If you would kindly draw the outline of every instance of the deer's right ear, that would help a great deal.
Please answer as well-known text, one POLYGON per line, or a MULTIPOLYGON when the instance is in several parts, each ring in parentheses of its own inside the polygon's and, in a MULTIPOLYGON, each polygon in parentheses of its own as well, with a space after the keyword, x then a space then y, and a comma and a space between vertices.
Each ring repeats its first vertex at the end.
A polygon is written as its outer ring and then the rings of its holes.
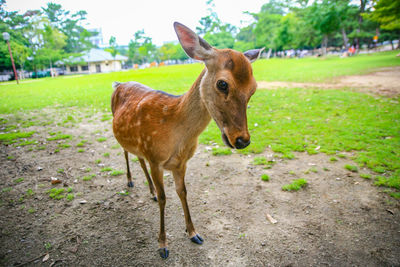
POLYGON ((211 45, 210 45, 203 39, 190 29, 182 24, 174 21, 174 27, 181 45, 188 56, 194 59, 199 60, 205 61, 211 57, 214 51, 211 45))

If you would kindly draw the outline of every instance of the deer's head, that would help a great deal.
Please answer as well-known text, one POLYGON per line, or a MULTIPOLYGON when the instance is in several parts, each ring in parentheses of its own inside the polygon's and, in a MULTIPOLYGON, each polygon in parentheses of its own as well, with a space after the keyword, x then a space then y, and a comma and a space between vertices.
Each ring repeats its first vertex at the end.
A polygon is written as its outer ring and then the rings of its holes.
POLYGON ((254 94, 257 85, 253 75, 251 63, 257 59, 262 51, 262 49, 254 49, 243 53, 230 49, 217 49, 213 47, 187 27, 175 21, 174 27, 183 48, 187 55, 194 59, 204 61, 206 68, 206 72, 201 82, 200 89, 201 98, 211 116, 215 121, 221 132, 224 143, 232 148, 242 149, 246 147, 250 144, 250 135, 248 131, 246 110, 249 99, 254 94))

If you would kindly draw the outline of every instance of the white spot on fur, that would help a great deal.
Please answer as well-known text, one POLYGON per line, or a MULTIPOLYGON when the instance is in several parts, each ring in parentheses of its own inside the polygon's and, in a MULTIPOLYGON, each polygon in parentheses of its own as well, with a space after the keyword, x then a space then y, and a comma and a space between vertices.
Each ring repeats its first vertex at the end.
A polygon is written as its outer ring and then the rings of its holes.
POLYGON ((168 106, 164 106, 163 109, 163 113, 167 113, 168 111, 168 106))
POLYGON ((151 136, 147 136, 146 140, 149 141, 151 140, 151 136))
POLYGON ((153 134, 153 136, 157 134, 157 131, 153 131, 151 134, 152 136, 153 134))

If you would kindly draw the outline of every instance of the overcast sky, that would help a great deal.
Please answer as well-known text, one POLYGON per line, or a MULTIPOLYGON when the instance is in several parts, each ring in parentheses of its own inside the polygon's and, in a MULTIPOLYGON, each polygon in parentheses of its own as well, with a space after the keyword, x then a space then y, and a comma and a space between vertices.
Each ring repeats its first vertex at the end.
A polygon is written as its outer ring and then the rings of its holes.
MULTIPOLYGON (((61 4, 64 9, 74 12, 82 10, 88 11, 86 28, 102 28, 104 42, 108 44, 110 36, 115 36, 118 44, 123 45, 128 44, 134 33, 139 30, 144 29, 146 35, 152 38, 154 43, 161 46, 164 42, 177 40, 175 33, 172 26, 174 21, 181 22, 194 30, 198 26, 200 18, 208 14, 207 11, 206 0, 144 0, 140 1, 136 0, 114 0, 108 1, 92 0, 7 0, 5 9, 9 11, 19 11, 22 13, 30 9, 39 9, 44 6, 49 2, 61 4)), ((223 22, 227 22, 239 27, 248 25, 251 20, 251 16, 242 14, 245 11, 254 12, 258 12, 266 0, 246 0, 242 1, 226 0, 214 0, 215 5, 215 9, 219 17, 223 22)))

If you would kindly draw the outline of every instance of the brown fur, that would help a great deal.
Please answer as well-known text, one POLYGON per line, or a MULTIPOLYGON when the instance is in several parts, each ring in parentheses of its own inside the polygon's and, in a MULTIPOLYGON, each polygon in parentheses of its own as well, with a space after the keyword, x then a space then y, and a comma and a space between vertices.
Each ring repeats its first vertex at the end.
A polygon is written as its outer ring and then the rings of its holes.
MULTIPOLYGON (((137 155, 147 179, 152 195, 156 191, 160 209, 160 221, 159 246, 166 249, 167 244, 166 239, 164 221, 164 210, 166 201, 163 183, 163 169, 172 171, 174 178, 177 192, 181 200, 185 216, 186 228, 190 237, 197 235, 192 222, 186 198, 186 190, 184 180, 187 162, 193 155, 196 149, 198 137, 213 117, 229 145, 235 146, 236 141, 239 137, 246 141, 250 140, 247 124, 246 108, 251 95, 255 92, 256 86, 250 62, 243 54, 233 50, 226 49, 220 50, 213 48, 187 28, 178 24, 175 28, 182 45, 189 55, 204 61, 206 66, 188 92, 178 97, 157 91, 136 82, 116 83, 111 102, 114 117, 113 122, 114 135, 125 151, 126 160, 128 165, 127 152, 137 155), (225 80, 229 85, 229 92, 225 94, 217 89, 217 80, 225 80), (145 160, 149 163, 151 170, 151 179, 147 172, 145 160)), ((129 182, 131 176, 128 168, 127 178, 129 182)))

